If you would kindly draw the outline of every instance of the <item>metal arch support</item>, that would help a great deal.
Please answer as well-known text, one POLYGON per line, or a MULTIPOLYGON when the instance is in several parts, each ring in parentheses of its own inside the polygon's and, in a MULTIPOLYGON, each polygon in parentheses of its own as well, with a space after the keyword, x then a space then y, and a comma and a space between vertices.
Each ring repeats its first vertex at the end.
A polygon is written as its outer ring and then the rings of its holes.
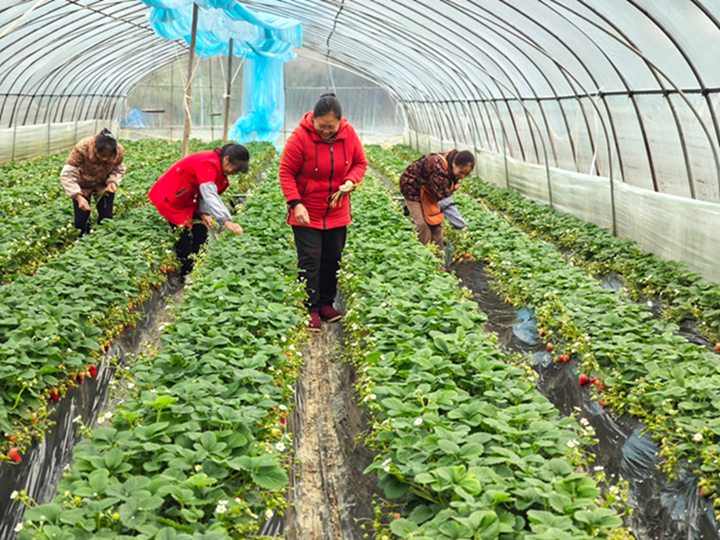
MULTIPOLYGON (((667 82, 684 101, 698 121, 700 126, 704 133, 710 145, 712 151, 717 173, 719 188, 720 186, 720 158, 716 147, 713 142, 712 137, 704 121, 696 109, 689 100, 683 90, 679 88, 671 78, 641 51, 635 47, 631 47, 616 36, 599 26, 594 25, 610 37, 639 57, 649 66, 664 78, 667 82)), ((581 3, 585 0, 579 0, 581 3)))

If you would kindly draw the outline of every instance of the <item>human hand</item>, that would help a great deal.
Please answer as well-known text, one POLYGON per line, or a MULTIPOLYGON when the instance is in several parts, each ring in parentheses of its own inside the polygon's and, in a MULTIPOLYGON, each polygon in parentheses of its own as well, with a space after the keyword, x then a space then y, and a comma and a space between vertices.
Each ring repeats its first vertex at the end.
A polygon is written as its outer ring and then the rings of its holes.
POLYGON ((224 222, 224 227, 235 234, 240 235, 242 235, 244 231, 243 230, 241 226, 232 222, 228 220, 224 222))
POLYGON ((301 203, 296 205, 294 209, 295 217, 299 224, 304 225, 310 225, 310 219, 309 214, 305 206, 301 203))
POLYGON ((106 187, 104 191, 110 193, 114 193, 117 191, 118 187, 116 183, 114 182, 109 182, 106 187))
POLYGON ((202 223, 206 226, 206 228, 210 229, 213 227, 214 223, 213 217, 207 214, 201 214, 201 219, 202 223))
POLYGON ((347 180, 346 182, 339 187, 339 190, 344 193, 348 193, 352 191, 356 188, 356 184, 351 181, 352 180, 347 180))
POLYGON ((91 210, 90 205, 88 201, 82 194, 78 194, 75 198, 76 201, 80 210, 88 212, 91 210))

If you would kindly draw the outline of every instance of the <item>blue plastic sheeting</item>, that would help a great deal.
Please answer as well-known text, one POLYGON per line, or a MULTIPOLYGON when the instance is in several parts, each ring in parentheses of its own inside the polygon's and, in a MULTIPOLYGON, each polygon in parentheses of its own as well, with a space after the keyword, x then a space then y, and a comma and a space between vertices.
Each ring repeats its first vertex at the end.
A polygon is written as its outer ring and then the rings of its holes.
POLYGON ((154 31, 163 38, 171 40, 183 40, 190 45, 191 37, 193 2, 199 6, 195 53, 202 57, 221 55, 226 56, 229 52, 229 40, 233 39, 233 55, 246 58, 243 74, 244 87, 242 116, 233 127, 231 137, 239 142, 255 140, 275 141, 283 124, 284 116, 284 76, 283 63, 295 59, 294 48, 302 45, 302 29, 299 21, 250 11, 235 0, 139 0, 151 7, 149 22, 154 31))
POLYGON ((253 140, 275 142, 284 122, 284 105, 283 72, 284 64, 276 60, 260 57, 248 57, 245 62, 243 84, 243 116, 231 127, 230 138, 239 142, 244 142, 253 140))
POLYGON ((131 109, 125 117, 120 122, 121 127, 125 127, 136 128, 146 127, 145 117, 142 111, 136 108, 131 109))

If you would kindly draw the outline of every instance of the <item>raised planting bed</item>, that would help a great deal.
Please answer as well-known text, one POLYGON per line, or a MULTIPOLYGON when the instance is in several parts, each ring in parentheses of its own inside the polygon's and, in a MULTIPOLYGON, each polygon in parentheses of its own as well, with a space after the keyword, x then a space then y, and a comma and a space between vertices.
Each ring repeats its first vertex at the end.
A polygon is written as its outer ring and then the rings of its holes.
POLYGON ((440 271, 438 260, 416 241, 411 225, 378 182, 367 179, 354 196, 354 218, 340 280, 348 305, 345 327, 349 334, 348 348, 361 376, 358 387, 362 401, 373 416, 372 432, 365 442, 379 454, 368 471, 377 473, 388 500, 378 506, 374 527, 376 538, 388 533, 399 537, 431 539, 520 537, 555 540, 602 537, 629 538, 615 512, 607 507, 596 481, 583 471, 585 457, 581 448, 593 438, 569 417, 562 418, 554 406, 535 389, 534 372, 522 365, 514 365, 497 347, 496 339, 481 329, 486 320, 453 275, 440 271))
POLYGON ((130 538, 217 539, 250 537, 285 506, 289 436, 286 431, 286 412, 292 403, 292 387, 302 359, 297 353, 304 323, 300 288, 295 281, 295 259, 288 230, 282 226, 282 199, 275 174, 257 189, 236 219, 246 230, 244 237, 223 234, 212 244, 193 274, 182 304, 174 310, 174 322, 162 333, 162 351, 146 355, 131 367, 132 392, 113 414, 111 424, 94 429, 75 449, 72 468, 61 482, 54 502, 28 509, 19 538, 130 538))

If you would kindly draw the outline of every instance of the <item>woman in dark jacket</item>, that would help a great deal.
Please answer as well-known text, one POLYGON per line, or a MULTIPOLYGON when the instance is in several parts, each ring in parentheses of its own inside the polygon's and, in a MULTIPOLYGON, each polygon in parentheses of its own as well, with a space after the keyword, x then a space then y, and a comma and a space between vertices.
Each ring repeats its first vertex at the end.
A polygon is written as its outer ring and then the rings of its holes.
POLYGON ((363 178, 367 165, 363 147, 353 127, 343 118, 340 104, 334 94, 325 94, 320 98, 313 111, 307 113, 287 141, 279 168, 280 183, 288 205, 288 222, 293 229, 298 258, 299 275, 306 285, 310 318, 309 330, 320 331, 322 319, 331 322, 340 319, 343 315, 333 307, 337 286, 337 273, 346 238, 347 227, 351 222, 349 194, 363 178))
POLYGON ((435 243, 440 249, 444 249, 442 223, 436 224, 428 224, 421 200, 421 193, 423 189, 430 202, 436 203, 451 196, 459 187, 460 181, 470 174, 473 170, 475 161, 472 153, 466 150, 461 151, 453 150, 444 153, 428 154, 409 165, 402 174, 400 178, 400 187, 420 242, 424 244, 435 243))

